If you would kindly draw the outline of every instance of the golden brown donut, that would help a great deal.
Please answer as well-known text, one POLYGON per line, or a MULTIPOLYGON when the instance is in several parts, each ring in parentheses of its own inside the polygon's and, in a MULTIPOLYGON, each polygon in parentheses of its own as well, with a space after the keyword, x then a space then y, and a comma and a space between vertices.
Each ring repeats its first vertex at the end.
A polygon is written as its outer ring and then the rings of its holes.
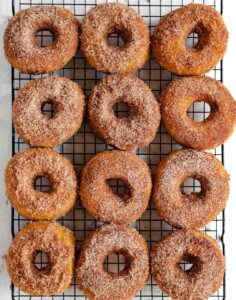
POLYGON ((236 117, 236 103, 226 88, 219 82, 209 77, 203 76, 205 77, 184 77, 173 80, 165 87, 163 92, 161 95, 161 110, 162 120, 169 134, 180 144, 186 147, 194 148, 198 150, 211 149, 223 144, 230 136, 234 130, 236 117), (194 122, 186 113, 191 104, 199 101, 203 101, 210 105, 211 111, 209 116, 203 122, 194 122))
POLYGON ((44 77, 30 82, 22 87, 19 91, 13 104, 13 122, 17 133, 23 140, 31 146, 38 147, 53 147, 69 139, 80 128, 83 118, 85 102, 85 97, 83 92, 79 85, 66 78, 52 76, 48 77, 44 77), (54 105, 54 116, 51 118, 42 113, 42 108, 46 103, 50 103, 54 105))
POLYGON ((204 226, 215 218, 222 210, 225 206, 229 195, 229 176, 220 161, 212 154, 204 152, 200 152, 188 149, 174 151, 160 162, 157 168, 153 194, 153 200, 160 215, 167 223, 174 227, 181 228, 187 228, 196 229, 204 226), (181 183, 188 178, 193 178, 199 180, 201 184, 201 191, 198 193, 192 193, 189 195, 183 194, 180 189, 181 183))
POLYGON ((7 265, 9 274, 15 286, 16 286, 25 293, 37 296, 43 296, 52 295, 64 292, 70 284, 73 278, 74 264, 75 240, 72 232, 64 226, 62 226, 55 222, 40 221, 29 223, 20 230, 15 237, 8 251, 7 260, 7 265), (40 269, 35 264, 35 259, 39 251, 46 252, 48 259, 48 265, 40 269))
POLYGON ((106 225, 99 228, 92 232, 83 242, 76 270, 76 279, 79 289, 83 291, 86 297, 90 300, 96 299, 97 300, 125 300, 132 299, 143 287, 147 283, 149 272, 149 253, 146 242, 140 234, 135 230, 126 226, 116 225, 106 225), (104 269, 103 264, 107 256, 113 253, 118 253, 124 256, 126 263, 124 270, 117 273, 109 272, 104 269))
POLYGON ((162 291, 169 295, 172 299, 185 300, 200 300, 208 298, 220 288, 223 279, 225 267, 225 262, 224 257, 216 241, 209 236, 201 232, 192 230, 180 230, 167 235, 158 242, 154 244, 151 254, 151 272, 155 280, 162 291), (184 271, 178 264, 183 260, 192 264, 193 264, 190 270, 184 271))
POLYGON ((101 80, 93 89, 89 97, 88 106, 88 116, 90 125, 92 129, 104 142, 122 150, 133 150, 140 147, 147 146, 154 138, 158 127, 160 123, 160 115, 158 103, 150 89, 143 81, 132 75, 126 75, 116 74, 114 75, 108 75, 101 80), (112 108, 114 103, 124 102, 128 107, 129 112, 127 118, 117 118, 112 108))
POLYGON ((4 45, 5 55, 9 62, 13 67, 18 69, 21 73, 39 74, 51 72, 58 70, 64 66, 76 53, 79 43, 80 32, 79 29, 79 22, 75 16, 68 10, 62 7, 50 6, 34 6, 27 9, 23 10, 15 15, 9 22, 4 35, 4 45), (54 39, 52 43, 44 47, 40 47, 37 42, 36 35, 39 31, 49 30, 53 35, 54 39))
POLYGON ((6 192, 9 199, 15 209, 23 216, 30 219, 39 220, 47 219, 45 220, 56 219, 65 215, 68 211, 72 209, 75 203, 77 196, 77 177, 74 168, 69 161, 54 151, 47 149, 28 149, 18 153, 9 161, 5 171, 5 176, 6 192), (50 190, 46 192, 39 191, 35 189, 34 184, 38 177, 47 177, 51 183, 52 186, 50 190))
POLYGON ((135 221, 140 217, 147 207, 151 193, 152 183, 150 170, 145 162, 136 155, 130 152, 125 152, 117 150, 108 150, 100 153, 91 159, 82 170, 80 190, 80 194, 83 205, 93 217, 101 221, 122 224, 130 223, 135 221), (126 183, 127 187, 125 194, 120 197, 114 193, 108 184, 107 180, 114 178, 121 179, 126 183))
POLYGON ((90 64, 99 71, 107 73, 130 73, 134 72, 145 64, 149 57, 149 48, 150 44, 149 29, 143 18, 132 8, 118 3, 108 3, 104 4, 101 4, 91 9, 85 16, 82 23, 81 45, 81 49, 90 64), (108 44, 108 36, 113 33, 117 34, 124 40, 124 45, 120 47, 108 44))
POLYGON ((227 47, 228 39, 228 32, 224 22, 220 14, 213 8, 209 6, 201 4, 190 4, 182 8, 174 10, 163 17, 156 27, 152 36, 152 51, 157 62, 166 69, 178 75, 200 75, 205 73, 214 68, 219 61, 223 58, 227 47), (198 43, 193 47, 187 47, 185 43, 187 38, 192 33, 198 34, 198 43))

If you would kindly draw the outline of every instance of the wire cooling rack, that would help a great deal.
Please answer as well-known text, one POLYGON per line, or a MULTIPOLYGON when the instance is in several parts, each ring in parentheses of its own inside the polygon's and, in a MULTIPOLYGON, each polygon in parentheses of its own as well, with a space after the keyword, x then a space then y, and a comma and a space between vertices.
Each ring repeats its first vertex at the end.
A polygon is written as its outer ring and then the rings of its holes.
MULTIPOLYGON (((55 150, 71 161, 79 173, 86 162, 96 154, 106 149, 112 149, 94 135, 85 121, 77 134, 55 150)), ((185 0, 128 0, 119 2, 129 5, 139 12, 144 18, 152 31, 162 16, 173 10, 193 2, 210 5, 222 13, 222 0, 201 0, 197 1, 185 0)), ((104 75, 96 71, 90 66, 79 50, 76 55, 65 67, 54 74, 70 78, 81 85, 87 95, 104 75)), ((168 134, 162 124, 152 142, 148 147, 137 149, 136 154, 149 164, 153 174, 159 161, 175 149, 181 148, 168 134)), ((152 244, 174 229, 161 220, 151 200, 149 207, 140 219, 135 223, 130 225, 138 230, 147 241, 149 248, 152 248, 152 244)), ((107 2, 103 0, 83 0, 79 1, 71 0, 12 0, 13 14, 34 5, 55 5, 64 7, 70 10, 81 20, 90 9, 100 3, 107 2)), ((63 218, 58 221, 72 230, 75 235, 78 249, 87 234, 101 224, 93 219, 81 206, 78 199, 76 207, 63 218)), ((163 86, 174 78, 171 73, 161 68, 152 57, 145 66, 135 74, 151 88, 157 99, 159 99, 163 86)), ((48 297, 28 296, 12 285, 12 299, 46 299, 50 300, 69 299, 86 299, 82 293, 78 290, 74 281, 64 294, 48 297)), ((218 241, 224 253, 224 211, 219 216, 202 230, 218 241)), ((148 283, 136 297, 136 299, 171 299, 162 293, 150 275, 148 283)), ((22 74, 12 69, 12 94, 14 99, 20 87, 40 76, 33 76, 22 74)), ((201 121, 209 115, 209 106, 205 103, 201 102, 192 104, 188 111, 189 116, 196 121, 201 121)), ((111 271, 120 271, 124 262, 121 256, 113 254, 107 258, 104 267, 111 271)), ((28 222, 12 209, 12 232, 13 236, 28 222)), ((182 190, 186 193, 200 190, 199 181, 189 179, 182 184, 182 190)), ((18 152, 29 147, 17 136, 13 127, 13 155, 18 152)), ((38 33, 38 42, 44 46, 52 41, 52 35, 45 31, 38 33)), ((222 61, 208 75, 222 82, 222 61)), ((118 180, 111 180, 110 184, 116 193, 122 193, 124 187, 122 182, 118 180)), ((225 279, 219 291, 209 299, 225 300, 225 279)), ((35 264, 40 268, 47 264, 47 260, 44 254, 38 253, 35 264)), ((36 189, 44 190, 48 189, 48 182, 44 177, 36 181, 36 189)), ((124 116, 127 112, 125 107, 119 104, 114 108, 118 117, 124 116)), ((224 162, 223 146, 212 151, 220 161, 224 162)), ((109 43, 116 45, 122 45, 122 40, 114 34, 109 37, 109 43)), ((193 34, 188 37, 186 43, 192 47, 197 41, 197 36, 193 34)), ((48 104, 43 110, 45 114, 53 115, 53 108, 48 104)), ((190 266, 183 262, 182 267, 186 269, 190 266)))

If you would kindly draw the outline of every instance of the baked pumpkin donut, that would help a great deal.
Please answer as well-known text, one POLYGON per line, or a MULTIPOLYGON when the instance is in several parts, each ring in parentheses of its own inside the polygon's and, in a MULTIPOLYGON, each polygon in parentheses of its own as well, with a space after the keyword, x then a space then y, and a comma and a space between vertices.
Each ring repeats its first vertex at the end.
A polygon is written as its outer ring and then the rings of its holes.
POLYGON ((81 125, 83 118, 85 103, 85 97, 81 88, 74 82, 66 78, 52 76, 48 77, 44 77, 30 82, 22 87, 19 91, 13 104, 13 122, 17 133, 25 142, 34 147, 53 147, 67 140, 77 132, 81 125), (54 105, 54 116, 50 118, 50 117, 42 113, 42 108, 46 103, 50 103, 54 105))
POLYGON ((79 22, 75 16, 68 10, 62 7, 50 6, 34 6, 17 13, 9 22, 4 35, 4 45, 5 55, 9 62, 22 73, 39 74, 51 72, 58 70, 64 66, 75 54, 78 47, 80 34, 79 27, 79 22), (53 42, 45 47, 41 47, 38 43, 36 37, 37 32, 49 30, 53 35, 53 42))
POLYGON ((209 77, 182 77, 172 81, 165 87, 163 92, 161 95, 161 110, 162 120, 169 134, 180 144, 186 147, 194 148, 198 150, 211 149, 223 144, 230 136, 234 130, 236 117, 236 103, 226 88, 219 82, 209 77), (191 104, 199 101, 203 101, 210 105, 211 111, 209 116, 203 122, 196 122, 188 117, 187 113, 186 113, 191 104))
POLYGON ((112 224, 114 225, 106 225, 99 228, 92 232, 83 242, 76 270, 76 279, 79 289, 83 291, 86 297, 90 300, 110 300, 131 299, 140 291, 147 282, 149 273, 149 253, 146 242, 140 234, 135 230, 125 226, 112 224), (113 253, 121 254, 124 256, 126 263, 125 267, 122 271, 115 273, 105 270, 103 264, 107 256, 113 253))
POLYGON ((18 153, 9 161, 5 171, 5 176, 6 192, 9 199, 15 209, 23 216, 27 218, 37 220, 48 219, 56 219, 66 214, 74 206, 77 196, 77 177, 74 169, 70 162, 54 151, 47 149, 28 149, 18 153), (34 186, 36 179, 42 177, 48 178, 52 186, 50 190, 46 192, 36 190, 34 186))
POLYGON ((107 3, 105 4, 101 4, 91 9, 85 16, 82 23, 81 45, 81 49, 90 64, 99 71, 106 73, 130 73, 134 72, 145 64, 149 57, 150 37, 149 29, 143 18, 132 8, 118 3, 107 3), (120 46, 109 45, 108 38, 113 33, 118 34, 124 42, 124 46, 120 46))
POLYGON ((196 229, 204 226, 215 218, 222 210, 225 206, 229 195, 229 176, 220 161, 212 154, 204 152, 200 152, 188 149, 174 151, 160 162, 157 168, 153 194, 153 199, 161 218, 173 227, 182 228, 187 228, 196 229), (201 182, 201 191, 198 193, 192 193, 189 195, 182 193, 180 189, 181 183, 188 178, 194 178, 201 182))
POLYGON ((145 162, 136 155, 130 152, 125 152, 117 150, 108 150, 100 153, 91 159, 82 170, 80 192, 80 194, 83 205, 94 218, 104 222, 112 223, 125 224, 133 222, 140 218, 142 214, 146 209, 149 201, 152 185, 150 170, 145 162), (120 197, 114 193, 108 184, 107 180, 111 179, 115 178, 123 180, 127 186, 126 192, 120 197))
POLYGON ((221 16, 216 10, 209 6, 200 4, 190 4, 182 8, 174 10, 163 17, 157 25, 152 36, 152 51, 157 62, 166 69, 178 75, 200 75, 212 70, 223 57, 227 48, 228 38, 228 32, 224 22, 221 16), (196 45, 192 47, 186 46, 186 38, 192 33, 198 34, 198 41, 196 45))
POLYGON ((7 260, 7 265, 9 274, 15 286, 16 286, 25 293, 37 296, 45 296, 52 295, 64 292, 70 284, 73 278, 74 266, 75 239, 71 231, 55 222, 40 221, 29 223, 20 230, 15 237, 8 251, 7 260), (48 265, 40 269, 35 264, 36 257, 39 252, 43 252, 47 254, 48 260, 48 265))
POLYGON ((169 295, 172 299, 185 300, 196 300, 205 299, 209 297, 219 289, 223 279, 225 267, 225 262, 224 257, 220 249, 215 240, 202 232, 191 230, 180 230, 167 235, 158 242, 154 244, 151 254, 151 272, 155 280, 162 291, 169 295), (182 260, 188 263, 193 264, 191 269, 184 271, 179 265, 182 260))
POLYGON ((148 145, 154 138, 158 127, 160 123, 160 115, 158 103, 148 86, 142 81, 136 77, 131 75, 126 75, 116 74, 114 75, 108 75, 101 80, 93 89, 89 97, 88 104, 88 116, 90 125, 92 129, 104 142, 122 150, 131 150, 148 145), (113 110, 113 105, 120 102, 125 103, 128 107, 128 116, 125 118, 117 118, 113 110))

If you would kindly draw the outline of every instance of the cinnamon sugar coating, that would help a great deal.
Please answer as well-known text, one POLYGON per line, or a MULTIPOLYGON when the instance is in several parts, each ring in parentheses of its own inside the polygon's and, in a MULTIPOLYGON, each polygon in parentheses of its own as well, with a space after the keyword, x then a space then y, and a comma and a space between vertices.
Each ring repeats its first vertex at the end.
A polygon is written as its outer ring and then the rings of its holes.
POLYGON ((18 232, 13 241, 8 251, 7 262, 8 271, 13 282, 19 289, 28 294, 42 296, 52 295, 64 292, 71 282, 73 277, 74 262, 75 242, 74 236, 70 230, 54 222, 40 221, 29 223, 18 232), (35 259, 39 250, 46 253, 48 257, 48 265, 40 269, 35 266, 35 259))
POLYGON ((215 218, 224 208, 228 199, 229 193, 229 176, 220 161, 212 154, 204 152, 200 152, 188 149, 174 151, 164 159, 160 163, 157 168, 153 194, 153 200, 162 219, 172 226, 179 228, 187 228, 196 229, 204 226, 215 218), (180 189, 181 183, 188 178, 193 178, 199 180, 201 184, 201 191, 198 193, 192 193, 189 195, 183 194, 180 189))
POLYGON ((163 17, 157 25, 152 36, 152 51, 157 62, 166 69, 176 74, 183 75, 200 75, 212 70, 223 57, 227 48, 228 38, 228 32, 224 22, 220 14, 213 8, 209 6, 201 4, 190 4, 182 8, 174 10, 163 17), (198 33, 198 43, 193 47, 187 47, 185 43, 187 38, 192 33, 198 33))
POLYGON ((160 123, 160 115, 158 103, 150 89, 143 81, 132 75, 126 75, 116 74, 114 75, 108 75, 101 80, 93 89, 89 97, 88 106, 88 116, 90 125, 93 130, 102 140, 111 145, 122 150, 132 150, 149 144, 154 138, 158 127, 160 123), (129 111, 127 118, 118 118, 116 117, 112 108, 114 104, 120 102, 127 104, 129 111))
POLYGON ((68 161, 60 155, 53 151, 48 149, 28 149, 18 153, 9 161, 5 171, 5 175, 6 193, 14 208, 22 215, 27 218, 37 220, 47 219, 46 220, 59 218, 67 213, 74 206, 77 196, 77 177, 74 168, 69 161, 68 161), (50 181, 52 186, 50 190, 46 192, 36 190, 34 186, 35 180, 39 177, 47 177, 50 181))
POLYGON ((165 87, 163 92, 161 95, 161 110, 162 120, 167 130, 174 139, 180 144, 186 147, 194 148, 198 150, 211 149, 223 144, 230 136, 234 130, 236 119, 236 103, 235 101, 227 89, 219 82, 209 77, 205 76, 197 77, 184 77, 173 80, 165 87), (211 111, 209 116, 203 122, 196 122, 189 118, 186 112, 191 104, 199 101, 203 101, 210 105, 211 111))
POLYGON ((49 77, 45 77, 32 81, 21 88, 14 101, 13 106, 13 122, 17 133, 23 140, 31 146, 38 147, 53 147, 67 140, 78 131, 81 125, 83 118, 85 103, 85 97, 81 87, 69 79, 55 76, 51 76, 49 77), (45 103, 50 103, 54 105, 55 113, 52 118, 43 114, 42 109, 45 103))
POLYGON ((82 51, 91 65, 99 71, 107 73, 131 73, 142 67, 149 58, 149 48, 150 44, 149 29, 143 18, 132 8, 118 3, 108 3, 98 5, 90 10, 85 16, 82 23, 81 46, 82 51), (120 47, 108 44, 108 36, 113 33, 117 34, 124 40, 124 45, 120 47))
POLYGON ((79 289, 83 291, 89 300, 118 300, 122 299, 127 300, 133 298, 142 288, 147 283, 149 272, 149 255, 147 245, 142 236, 134 229, 128 227, 112 224, 114 225, 106 225, 99 228, 92 232, 83 242, 76 270, 76 279, 79 289), (106 257, 113 253, 120 253, 124 255, 126 262, 125 269, 117 273, 109 272, 104 269, 103 264, 106 257))
POLYGON ((151 272, 155 280, 160 288, 173 299, 184 300, 199 300, 208 298, 217 291, 220 287, 223 279, 225 267, 225 261, 222 253, 215 240, 202 232, 191 230, 180 230, 169 234, 156 243, 155 243, 151 252, 151 272), (189 270, 185 271, 178 265, 181 261, 183 260, 194 265, 189 270))
POLYGON ((127 224, 135 221, 140 217, 147 207, 151 193, 152 183, 150 170, 144 161, 134 154, 129 152, 125 152, 117 150, 103 151, 91 159, 82 170, 80 193, 81 199, 84 206, 93 217, 101 221, 110 223, 127 224), (107 179, 116 178, 121 179, 126 183, 127 187, 125 194, 120 197, 114 193, 108 184, 107 179))
POLYGON ((27 9, 23 10, 16 14, 9 22, 4 35, 4 45, 5 55, 9 62, 22 73, 39 74, 51 72, 55 71, 63 67, 75 54, 79 44, 80 30, 79 28, 80 24, 76 17, 68 10, 64 8, 55 6, 34 6, 27 9), (44 47, 40 47, 37 42, 36 35, 39 31, 49 30, 53 35, 54 39, 52 43, 44 47))

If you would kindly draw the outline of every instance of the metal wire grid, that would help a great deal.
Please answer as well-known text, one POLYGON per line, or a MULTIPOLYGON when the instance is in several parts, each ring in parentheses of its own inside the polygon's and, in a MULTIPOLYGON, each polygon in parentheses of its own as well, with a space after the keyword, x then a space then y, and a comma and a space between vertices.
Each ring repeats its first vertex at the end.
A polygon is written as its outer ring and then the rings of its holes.
MULTIPOLYGON (((79 173, 86 162, 98 152, 112 148, 105 144, 95 136, 85 121, 78 133, 62 145, 54 149, 71 161, 79 173)), ((222 1, 210 0, 121 0, 116 2, 124 3, 134 8, 144 17, 152 32, 161 17, 172 10, 193 2, 211 5, 222 13, 222 1)), ((87 95, 104 75, 93 69, 79 50, 75 57, 62 69, 54 74, 69 78, 81 85, 87 95)), ((149 164, 153 174, 159 161, 175 149, 181 148, 168 134, 162 124, 152 142, 148 147, 137 149, 136 154, 149 164)), ((152 244, 173 230, 168 224, 161 220, 151 201, 149 207, 140 219, 130 226, 135 227, 146 240, 151 249, 152 244)), ((85 236, 92 230, 101 225, 101 223, 93 219, 81 206, 78 200, 76 207, 63 218, 57 221, 74 231, 78 250, 85 236)), ((112 1, 98 0, 81 0, 79 4, 74 0, 12 0, 13 14, 21 10, 34 5, 55 5, 64 7, 70 10, 81 20, 88 11, 97 4, 112 1)), ((172 74, 159 66, 152 57, 143 68, 134 74, 141 79, 151 88, 157 99, 159 99, 163 86, 174 78, 172 74)), ((25 294, 12 285, 12 299, 18 300, 23 299, 86 299, 73 282, 68 290, 63 294, 49 297, 31 296, 25 294)), ((202 230, 217 240, 224 253, 224 211, 219 216, 202 230)), ((148 283, 136 297, 136 299, 171 299, 163 294, 150 276, 148 283)), ((38 76, 22 74, 12 69, 12 96, 14 100, 19 88, 38 76)), ((206 118, 210 111, 207 104, 201 102, 192 104, 188 111, 189 116, 196 121, 200 121, 206 118)), ((125 263, 121 256, 112 254, 106 261, 104 265, 108 270, 119 271, 125 263)), ((13 237, 28 221, 12 209, 12 233, 13 237)), ((196 192, 200 190, 199 183, 195 180, 189 179, 183 183, 181 188, 185 193, 196 192)), ((29 147, 17 136, 13 127, 12 145, 14 154, 29 147)), ((52 39, 50 33, 45 31, 38 34, 38 40, 41 45, 47 45, 52 39)), ((222 82, 222 61, 208 75, 222 82)), ((124 186, 121 181, 112 179, 110 183, 115 193, 122 193, 124 186)), ((225 278, 222 286, 216 294, 208 299, 225 300, 225 278)), ((47 257, 40 252, 36 258, 36 264, 39 268, 47 265, 47 257)), ((48 183, 43 177, 36 181, 36 189, 44 190, 48 188, 48 183)), ((118 117, 124 116, 128 109, 120 104, 116 104, 115 111, 118 117)), ((220 161, 224 163, 224 150, 222 146, 212 151, 220 161)), ((110 44, 121 45, 122 41, 117 35, 111 35, 109 39, 110 44)), ((187 40, 187 45, 194 45, 197 40, 197 35, 190 35, 187 40)), ((53 115, 52 106, 48 105, 43 109, 45 114, 53 115)), ((189 268, 189 264, 181 263, 184 269, 189 268)))

